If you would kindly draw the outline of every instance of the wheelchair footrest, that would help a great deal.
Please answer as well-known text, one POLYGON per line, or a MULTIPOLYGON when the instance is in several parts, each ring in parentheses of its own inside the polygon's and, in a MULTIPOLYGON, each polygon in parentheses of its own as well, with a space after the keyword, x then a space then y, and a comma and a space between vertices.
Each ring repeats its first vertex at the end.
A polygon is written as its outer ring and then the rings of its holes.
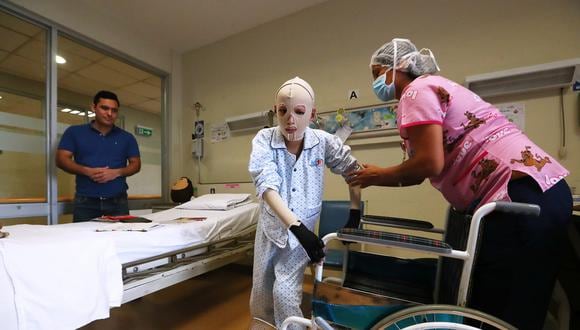
POLYGON ((358 242, 389 246, 395 246, 422 251, 433 252, 441 254, 451 254, 452 250, 451 246, 443 241, 431 239, 423 237, 410 235, 379 231, 361 229, 343 228, 337 232, 338 237, 345 240, 350 240, 358 242))

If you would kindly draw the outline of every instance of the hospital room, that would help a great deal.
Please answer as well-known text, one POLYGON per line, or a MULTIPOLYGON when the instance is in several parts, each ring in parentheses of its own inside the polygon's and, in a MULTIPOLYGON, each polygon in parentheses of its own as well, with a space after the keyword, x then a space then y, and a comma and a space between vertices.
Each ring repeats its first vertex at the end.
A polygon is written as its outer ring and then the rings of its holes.
POLYGON ((580 6, 580 0, 397 1, 387 0, 213 0, 169 1, 89 0, 0 0, 0 293, 0 329, 532 329, 553 330, 580 329, 580 6))

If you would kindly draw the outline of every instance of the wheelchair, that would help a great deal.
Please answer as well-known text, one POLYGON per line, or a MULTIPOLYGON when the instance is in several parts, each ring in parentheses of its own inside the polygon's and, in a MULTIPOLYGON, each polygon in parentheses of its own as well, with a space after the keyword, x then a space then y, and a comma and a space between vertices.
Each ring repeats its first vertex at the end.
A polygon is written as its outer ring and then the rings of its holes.
MULTIPOLYGON (((316 265, 311 318, 291 317, 285 320, 281 329, 286 330, 290 325, 295 324, 315 329, 504 329, 516 329, 507 323, 495 317, 467 307, 470 279, 476 253, 481 221, 488 214, 495 211, 539 216, 540 208, 536 205, 496 201, 486 204, 479 208, 472 217, 450 210, 443 241, 418 236, 364 229, 343 229, 322 237, 325 245, 334 240, 421 252, 438 258, 405 259, 365 252, 351 251, 346 244, 347 251, 344 255, 342 278, 323 278, 323 263, 316 265)), ((390 217, 364 216, 361 220, 361 227, 368 225, 392 227, 431 232, 443 233, 427 222, 390 217)))

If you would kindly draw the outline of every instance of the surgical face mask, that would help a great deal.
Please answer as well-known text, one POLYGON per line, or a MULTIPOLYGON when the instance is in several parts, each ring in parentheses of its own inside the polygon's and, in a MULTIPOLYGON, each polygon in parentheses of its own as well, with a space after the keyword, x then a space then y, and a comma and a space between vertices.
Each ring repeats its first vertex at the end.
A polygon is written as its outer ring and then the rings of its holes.
MULTIPOLYGON (((388 86, 386 83, 386 72, 381 75, 377 77, 373 83, 373 90, 376 96, 381 100, 385 102, 391 101, 391 100, 395 99, 395 91, 394 76, 393 77, 393 81, 388 86)), ((394 75, 394 71, 393 74, 394 75)))
POLYGON ((395 99, 395 83, 397 64, 398 66, 397 57, 397 42, 404 41, 406 39, 402 39, 395 38, 393 41, 393 66, 390 68, 393 70, 392 75, 392 80, 391 84, 387 85, 386 82, 386 74, 388 70, 377 78, 373 83, 373 89, 378 98, 383 101, 387 102, 395 99))
POLYGON ((314 103, 312 91, 307 88, 300 78, 296 78, 284 84, 279 90, 276 96, 276 104, 279 128, 285 138, 289 141, 299 141, 303 139, 305 132, 311 121, 314 103))

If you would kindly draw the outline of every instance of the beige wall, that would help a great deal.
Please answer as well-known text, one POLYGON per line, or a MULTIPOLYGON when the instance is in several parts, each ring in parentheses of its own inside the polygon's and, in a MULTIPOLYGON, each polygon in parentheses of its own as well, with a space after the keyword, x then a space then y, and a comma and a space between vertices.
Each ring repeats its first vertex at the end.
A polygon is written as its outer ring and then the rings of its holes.
MULTIPOLYGON (((580 57, 580 31, 573 26, 580 21, 580 2, 573 0, 542 1, 538 0, 440 1, 362 1, 334 0, 183 55, 183 104, 188 106, 200 101, 205 108, 201 115, 207 127, 228 117, 264 110, 271 106, 275 89, 284 81, 297 75, 309 81, 315 90, 319 112, 330 111, 342 107, 362 106, 378 103, 371 89, 371 78, 368 68, 369 57, 374 50, 394 37, 408 37, 419 47, 430 47, 436 55, 444 76, 463 84, 465 76, 580 57), (347 101, 347 91, 351 89, 360 89, 360 100, 347 101)), ((202 194, 214 186, 218 192, 233 191, 253 192, 252 183, 242 183, 239 188, 227 188, 224 182, 248 182, 247 164, 253 133, 236 135, 227 142, 211 144, 207 138, 201 166, 201 181, 215 183, 199 186, 202 194)), ((367 188, 362 198, 368 201, 367 213, 423 218, 442 223, 446 203, 438 192, 425 183, 419 186, 403 189, 367 188)), ((526 107, 526 131, 532 139, 556 158, 561 136, 558 92, 547 92, 494 100, 492 102, 523 102, 526 107)), ((578 94, 567 90, 564 96, 568 155, 560 161, 572 172, 568 182, 580 187, 580 147, 579 108, 578 94)), ((363 161, 384 166, 400 162, 401 152, 396 142, 353 146, 354 154, 363 161)), ((197 179, 197 169, 191 153, 191 141, 188 137, 192 130, 194 111, 183 111, 183 139, 188 143, 180 161, 185 175, 197 179)), ((348 197, 346 186, 339 177, 328 175, 325 189, 325 199, 344 199, 348 197)))
MULTIPOLYGON (((45 1, 15 0, 17 4, 156 67, 171 73, 170 152, 170 180, 185 174, 197 180, 197 168, 191 154, 191 134, 194 118, 193 103, 200 101, 205 107, 201 117, 206 121, 207 127, 228 117, 264 110, 271 106, 275 89, 288 78, 299 74, 315 87, 319 111, 328 111, 343 107, 361 106, 378 103, 370 88, 370 75, 367 68, 369 56, 378 46, 396 36, 410 37, 419 47, 430 47, 435 53, 442 68, 442 74, 461 83, 465 76, 571 58, 580 57, 580 32, 572 26, 580 17, 580 3, 574 0, 540 1, 536 0, 486 1, 441 0, 435 1, 361 1, 333 0, 181 56, 159 47, 145 36, 135 38, 114 21, 103 27, 100 16, 81 6, 70 7, 69 2, 61 0, 45 1), (362 97, 357 101, 346 101, 346 91, 359 88, 362 97)), ((253 133, 237 135, 227 142, 218 144, 205 143, 206 153, 201 165, 202 181, 216 183, 199 186, 199 193, 207 193, 212 186, 217 192, 236 191, 253 192, 252 183, 242 183, 236 188, 228 188, 223 182, 249 182, 246 167, 253 133)), ((401 189, 368 188, 364 193, 369 213, 384 213, 411 217, 442 218, 446 203, 427 183, 413 188, 401 189)), ((522 98, 502 99, 494 102, 524 101, 526 108, 526 132, 541 146, 556 157, 560 138, 558 100, 556 93, 543 93, 522 98)), ((578 145, 579 134, 578 94, 567 92, 565 98, 567 125, 568 155, 562 162, 573 172, 569 180, 572 185, 580 186, 578 145)), ((397 143, 353 146, 354 154, 365 162, 387 165, 401 161, 397 143)), ((328 175, 324 197, 330 199, 347 198, 346 188, 338 177, 328 175)))

